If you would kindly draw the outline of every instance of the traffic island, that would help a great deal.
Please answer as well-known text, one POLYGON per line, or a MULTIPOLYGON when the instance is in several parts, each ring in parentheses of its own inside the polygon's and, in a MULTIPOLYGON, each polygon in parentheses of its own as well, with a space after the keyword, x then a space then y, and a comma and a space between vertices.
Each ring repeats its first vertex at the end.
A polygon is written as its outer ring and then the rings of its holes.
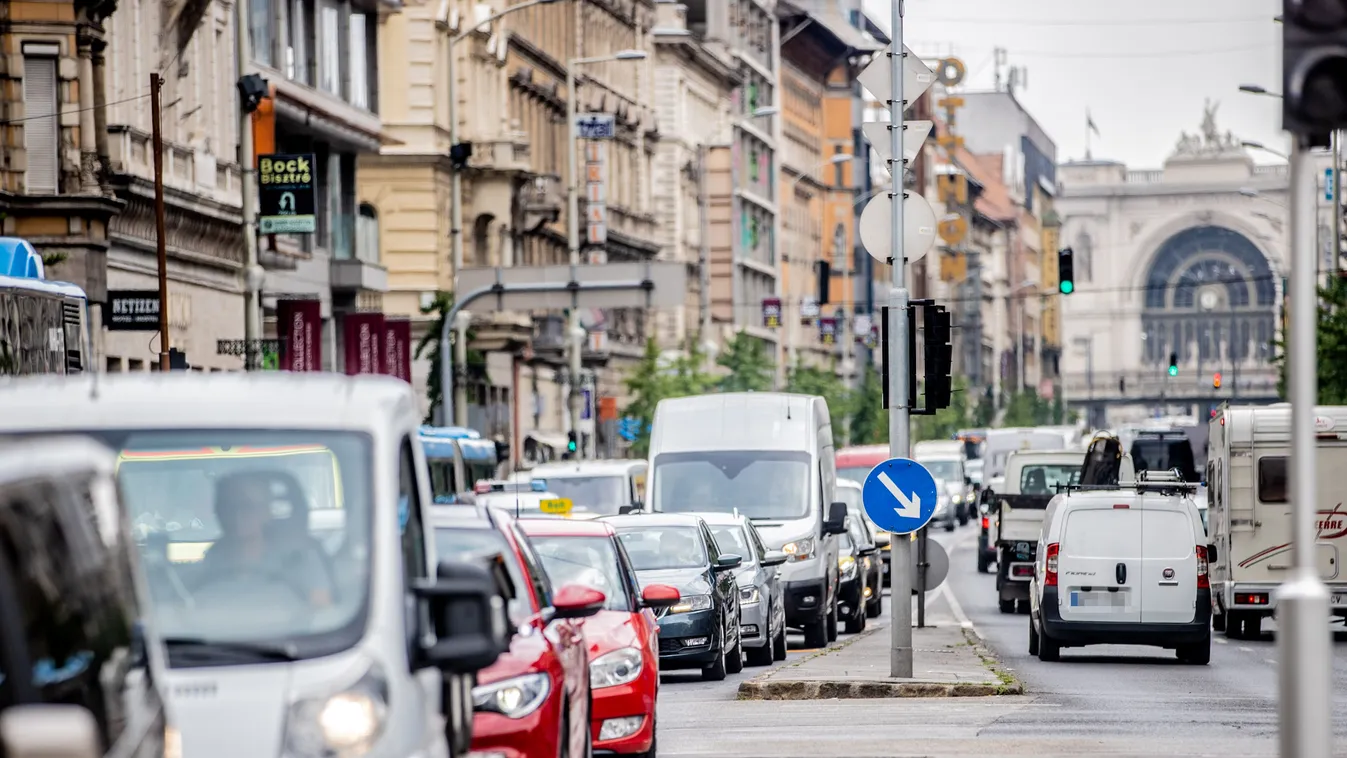
POLYGON ((1023 686, 999 664, 974 633, 950 619, 927 627, 913 629, 913 679, 889 678, 890 634, 888 625, 874 627, 795 662, 741 683, 737 697, 746 700, 785 700, 980 697, 1023 694, 1023 686))

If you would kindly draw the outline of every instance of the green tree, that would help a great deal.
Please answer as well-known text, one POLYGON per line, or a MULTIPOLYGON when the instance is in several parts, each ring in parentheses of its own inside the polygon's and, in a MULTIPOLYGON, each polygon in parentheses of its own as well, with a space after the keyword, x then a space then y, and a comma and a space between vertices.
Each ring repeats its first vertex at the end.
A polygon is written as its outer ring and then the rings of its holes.
MULTIPOLYGON (((1317 376, 1318 388, 1317 405, 1347 405, 1347 279, 1333 278, 1328 286, 1319 290, 1319 300, 1317 334, 1317 376)), ((1284 341, 1278 345, 1281 349, 1276 361, 1279 366, 1279 377, 1278 390, 1283 399, 1287 398, 1286 377, 1286 345, 1284 341)))
POLYGON ((997 410, 994 389, 989 385, 971 412, 971 425, 975 428, 986 428, 992 424, 997 410))
POLYGON ((1028 427, 1053 424, 1053 403, 1040 397, 1036 392, 1026 390, 1012 395, 1007 403, 1006 410, 1002 425, 1008 427, 1028 427))
POLYGON ((967 382, 961 377, 954 377, 949 407, 939 410, 932 416, 913 416, 911 424, 911 441, 916 442, 926 440, 950 440, 955 432, 967 426, 969 417, 967 382))
POLYGON ((623 381, 632 400, 623 410, 623 415, 639 420, 639 434, 632 443, 632 450, 638 457, 648 454, 649 432, 658 403, 665 398, 703 394, 714 390, 717 380, 704 370, 705 356, 693 341, 680 356, 669 362, 653 339, 648 341, 641 359, 623 381))
POLYGON ((800 394, 822 396, 827 402, 833 424, 834 446, 838 444, 839 432, 845 431, 851 420, 853 403, 852 394, 837 375, 834 367, 823 369, 811 366, 797 365, 789 373, 785 391, 800 394))
POLYGON ((686 348, 680 356, 674 360, 664 373, 668 381, 668 385, 665 396, 672 397, 699 395, 714 391, 719 380, 705 370, 706 356, 697 339, 690 339, 686 348))
MULTIPOLYGON (((425 421, 430 424, 434 417, 434 412, 443 404, 443 392, 440 379, 441 353, 439 340, 446 320, 453 305, 453 294, 440 291, 430 306, 421 309, 422 315, 435 315, 434 319, 418 343, 414 354, 417 359, 426 358, 430 364, 430 371, 427 380, 427 399, 430 410, 425 421)), ((457 367, 455 381, 463 381, 468 378, 484 376, 486 361, 484 354, 479 351, 469 350, 467 356, 467 367, 457 367)), ((470 331, 468 335, 470 343, 473 335, 470 331)), ((453 419, 446 419, 446 423, 452 424, 453 419)))
POLYGON ((880 372, 877 367, 863 371, 861 383, 852 396, 850 427, 852 445, 883 444, 888 440, 889 414, 883 407, 883 390, 880 372))
POLYGON ((767 352, 763 341, 744 332, 740 332, 727 342, 717 360, 717 364, 729 372, 718 381, 718 389, 727 392, 766 391, 771 389, 775 372, 774 364, 767 352))

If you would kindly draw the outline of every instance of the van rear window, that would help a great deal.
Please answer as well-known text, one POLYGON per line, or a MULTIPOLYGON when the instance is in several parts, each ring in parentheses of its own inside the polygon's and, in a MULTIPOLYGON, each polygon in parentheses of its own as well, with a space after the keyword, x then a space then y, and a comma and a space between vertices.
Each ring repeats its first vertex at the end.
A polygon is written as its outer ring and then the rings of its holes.
POLYGON ((1284 503, 1288 502, 1287 458, 1283 456, 1264 456, 1258 460, 1257 480, 1258 490, 1258 499, 1264 503, 1284 503))
POLYGON ((1081 558, 1109 558, 1114 559, 1135 558, 1140 551, 1141 543, 1141 511, 1136 509, 1101 509, 1078 509, 1069 513, 1061 542, 1061 551, 1065 556, 1081 558))

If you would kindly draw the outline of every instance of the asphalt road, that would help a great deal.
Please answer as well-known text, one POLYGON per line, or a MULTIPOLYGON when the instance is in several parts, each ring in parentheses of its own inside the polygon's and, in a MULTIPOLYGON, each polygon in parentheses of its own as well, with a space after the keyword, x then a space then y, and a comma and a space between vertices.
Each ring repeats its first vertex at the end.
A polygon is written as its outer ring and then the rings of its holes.
MULTIPOLYGON (((735 700, 739 682, 764 670, 751 668, 720 683, 703 683, 695 673, 664 676, 659 708, 660 755, 666 758, 863 758, 871 756, 1158 756, 1273 756, 1277 748, 1277 657, 1274 626, 1259 641, 1227 641, 1219 634, 1208 667, 1180 665, 1171 652, 1127 645, 1065 650, 1059 663, 1044 663, 1027 655, 1027 616, 1001 614, 997 608, 993 576, 975 573, 976 528, 972 525, 952 533, 932 532, 950 553, 951 570, 942 592, 933 593, 930 602, 973 626, 1000 660, 1027 686, 1023 697, 848 701, 756 702, 735 700)), ((1347 638, 1339 634, 1333 655, 1335 743, 1347 754, 1347 638)), ((792 637, 792 658, 799 657, 800 638, 792 637)))

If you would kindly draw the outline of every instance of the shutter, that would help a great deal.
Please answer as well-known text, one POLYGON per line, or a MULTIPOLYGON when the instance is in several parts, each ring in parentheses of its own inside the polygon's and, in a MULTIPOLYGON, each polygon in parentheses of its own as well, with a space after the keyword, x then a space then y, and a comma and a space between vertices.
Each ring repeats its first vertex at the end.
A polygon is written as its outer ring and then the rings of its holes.
POLYGON ((23 90, 25 107, 24 134, 24 145, 27 157, 26 192, 33 195, 57 194, 59 179, 59 153, 58 88, 55 58, 25 56, 23 90))

